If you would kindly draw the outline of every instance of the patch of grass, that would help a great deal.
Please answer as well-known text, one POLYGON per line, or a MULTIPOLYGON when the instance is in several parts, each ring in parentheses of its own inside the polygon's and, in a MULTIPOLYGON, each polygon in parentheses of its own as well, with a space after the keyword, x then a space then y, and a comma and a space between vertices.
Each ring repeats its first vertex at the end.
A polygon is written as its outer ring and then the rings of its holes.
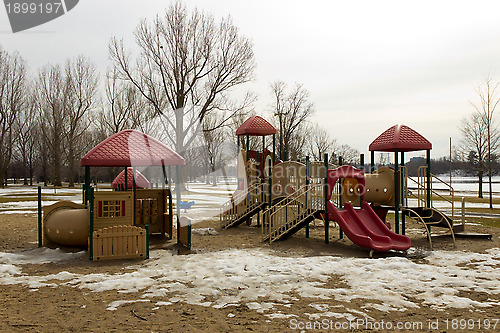
POLYGON ((4 196, 0 197, 0 203, 20 202, 32 201, 36 201, 37 200, 37 196, 29 197, 7 197, 4 196))
POLYGON ((482 219, 477 222, 481 224, 484 226, 489 227, 491 227, 500 228, 500 219, 492 219, 488 218, 486 219, 482 219))
MULTIPOLYGON (((465 198, 466 203, 481 203, 488 204, 489 202, 489 198, 485 197, 486 198, 481 198, 469 196, 464 196, 465 198)), ((441 197, 437 196, 433 196, 433 201, 447 201, 447 200, 451 201, 452 197, 448 195, 444 195, 441 197)), ((453 199, 455 199, 452 201, 460 203, 462 199, 461 200, 462 196, 458 195, 455 195, 453 199)), ((492 204, 500 204, 500 198, 493 198, 492 202, 494 203, 492 204)))
POLYGON ((482 213, 495 214, 500 214, 500 208, 492 208, 494 209, 486 208, 479 208, 475 207, 467 208, 466 206, 466 212, 482 213))

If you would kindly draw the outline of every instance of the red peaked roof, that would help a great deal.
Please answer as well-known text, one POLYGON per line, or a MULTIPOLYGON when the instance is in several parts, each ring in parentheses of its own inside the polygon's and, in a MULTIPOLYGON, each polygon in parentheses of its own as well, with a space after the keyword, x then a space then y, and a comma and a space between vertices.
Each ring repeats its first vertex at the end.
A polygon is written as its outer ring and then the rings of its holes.
POLYGON ((244 135, 248 134, 251 136, 262 136, 276 134, 277 130, 266 120, 260 116, 254 115, 247 119, 236 131, 236 135, 244 135))
POLYGON ((405 125, 395 125, 388 129, 376 138, 369 146, 369 151, 393 151, 397 148, 399 152, 404 152, 422 150, 432 149, 432 145, 430 141, 414 130, 405 125))
POLYGON ((98 166, 103 167, 126 166, 140 166, 163 165, 184 165, 185 161, 180 155, 159 141, 148 135, 136 130, 125 130, 111 136, 100 143, 87 153, 80 161, 81 166, 98 166))
MULTIPOLYGON (((136 188, 148 188, 150 187, 150 183, 147 179, 143 174, 136 170, 136 188)), ((118 188, 118 184, 125 184, 125 170, 123 170, 113 181, 111 184, 112 188, 114 189, 118 188)), ((133 168, 131 167, 127 167, 127 188, 133 188, 133 168)))

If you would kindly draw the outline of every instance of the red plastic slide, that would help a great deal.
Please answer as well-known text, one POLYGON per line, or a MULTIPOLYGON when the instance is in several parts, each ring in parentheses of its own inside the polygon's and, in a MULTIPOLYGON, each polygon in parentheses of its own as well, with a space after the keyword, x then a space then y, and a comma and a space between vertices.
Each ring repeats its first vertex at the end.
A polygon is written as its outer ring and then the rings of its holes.
POLYGON ((377 251, 383 252, 391 250, 407 250, 411 245, 409 237, 397 234, 391 231, 376 214, 368 203, 363 200, 361 209, 354 209, 350 203, 345 203, 343 210, 338 210, 329 200, 327 210, 330 219, 335 220, 340 226, 345 234, 356 244, 377 251))

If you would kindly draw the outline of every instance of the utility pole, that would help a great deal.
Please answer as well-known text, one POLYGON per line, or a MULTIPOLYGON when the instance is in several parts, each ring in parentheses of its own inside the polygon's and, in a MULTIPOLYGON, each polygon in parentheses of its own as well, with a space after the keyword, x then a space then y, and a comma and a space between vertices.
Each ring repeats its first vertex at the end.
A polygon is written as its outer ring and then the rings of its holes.
POLYGON ((452 157, 452 139, 450 136, 449 141, 449 168, 450 166, 449 174, 449 178, 450 192, 450 196, 452 193, 452 157))

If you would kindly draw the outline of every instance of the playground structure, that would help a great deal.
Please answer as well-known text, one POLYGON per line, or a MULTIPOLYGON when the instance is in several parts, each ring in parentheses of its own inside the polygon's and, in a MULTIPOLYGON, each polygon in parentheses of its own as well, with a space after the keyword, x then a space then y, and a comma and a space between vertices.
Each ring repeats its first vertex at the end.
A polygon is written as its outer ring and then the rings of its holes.
POLYGON ((411 218, 421 224, 432 249, 432 230, 437 227, 447 229, 453 240, 463 232, 463 224, 458 224, 457 218, 464 220, 463 206, 461 215, 456 213, 453 188, 430 173, 430 151, 433 145, 420 134, 405 125, 395 125, 384 132, 370 144, 371 158, 371 173, 365 173, 364 158, 361 154, 361 169, 343 165, 340 157, 338 167, 329 163, 328 155, 324 154, 324 162, 310 162, 308 157, 304 163, 289 161, 276 161, 275 154, 265 150, 265 136, 273 134, 273 153, 276 129, 260 116, 252 116, 236 130, 239 148, 241 136, 246 135, 246 152, 240 153, 238 165, 238 188, 230 200, 221 207, 220 222, 223 229, 236 226, 244 222, 250 224, 253 216, 257 217, 257 225, 262 227, 263 240, 271 242, 286 239, 303 228, 309 238, 309 224, 316 219, 324 220, 325 243, 329 243, 329 221, 335 221, 340 227, 339 237, 343 238, 344 233, 356 244, 374 251, 405 250, 411 246, 410 240, 406 235, 406 218, 411 218), (404 162, 404 152, 425 150, 427 165, 420 168, 417 180, 409 177, 404 162), (374 168, 374 151, 395 152, 395 169, 387 167, 374 168), (252 134, 262 136, 263 153, 249 151, 249 138, 252 134), (432 184, 437 181, 447 185, 452 198, 444 197, 432 188, 432 184), (434 196, 450 206, 446 211, 436 208, 433 201, 434 196), (394 212, 394 232, 386 221, 388 211, 394 212), (401 166, 398 158, 401 154, 401 166))
MULTIPOLYGON (((176 166, 177 177, 179 173, 178 167, 185 164, 184 158, 154 138, 135 130, 124 130, 108 138, 89 151, 81 160, 81 166, 85 166, 85 184, 83 188, 83 204, 78 204, 68 201, 61 201, 49 206, 41 208, 41 191, 39 187, 39 247, 50 242, 71 246, 88 246, 90 259, 94 260, 139 257, 144 258, 148 257, 149 234, 167 235, 168 239, 173 238, 173 206, 171 192, 163 180, 161 188, 149 189, 149 181, 142 175, 138 177, 136 166, 161 166, 164 179, 171 176, 171 166, 176 166), (115 180, 114 191, 95 191, 90 184, 90 166, 97 167, 126 167, 115 180), (141 188, 136 184, 139 179, 141 188)), ((190 248, 190 233, 191 227, 189 221, 181 226, 179 210, 177 202, 177 241, 190 248)), ((180 200, 179 193, 176 200, 180 200)))
MULTIPOLYGON (((131 167, 127 167, 126 170, 121 171, 116 178, 112 181, 111 186, 115 191, 124 190, 126 186, 128 188, 133 188, 134 184, 133 185, 134 175, 134 169, 131 167), (127 173, 125 176, 125 172, 127 173)), ((147 178, 143 174, 136 170, 135 179, 135 187, 139 189, 145 189, 151 187, 151 185, 147 178)))

